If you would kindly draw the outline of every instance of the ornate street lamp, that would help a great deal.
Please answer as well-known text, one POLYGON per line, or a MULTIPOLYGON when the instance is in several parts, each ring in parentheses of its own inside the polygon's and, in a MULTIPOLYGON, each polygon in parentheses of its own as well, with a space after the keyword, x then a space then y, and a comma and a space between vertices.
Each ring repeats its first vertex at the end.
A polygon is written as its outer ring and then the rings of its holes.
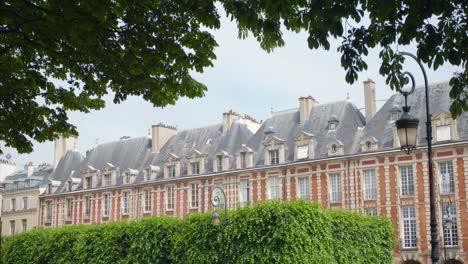
MULTIPOLYGON (((429 108, 429 96, 427 76, 424 68, 420 60, 413 54, 405 52, 399 54, 410 57, 417 62, 422 71, 424 79, 426 115, 426 136, 428 151, 427 150, 430 190, 430 210, 431 248, 431 254, 432 264, 437 264, 439 260, 439 244, 437 232, 437 226, 435 204, 434 177, 433 172, 432 147, 432 131, 431 116, 429 108)), ((416 147, 416 133, 419 120, 412 117, 409 113, 409 106, 407 106, 407 96, 414 91, 415 83, 413 75, 408 72, 404 72, 405 78, 408 83, 410 79, 412 83, 412 89, 405 96, 405 92, 402 92, 405 97, 405 106, 402 110, 406 111, 396 123, 398 134, 400 141, 401 149, 408 153, 416 147)))
MULTIPOLYGON (((219 226, 220 222, 220 216, 218 212, 217 211, 218 208, 223 206, 224 208, 224 214, 223 223, 224 229, 222 234, 224 234, 224 231, 228 223, 228 216, 226 200, 226 196, 224 190, 221 186, 217 185, 215 185, 212 190, 211 197, 211 202, 214 208, 212 218, 212 224, 216 226, 219 226)), ((224 252, 224 263, 227 263, 226 256, 226 252, 224 252)))

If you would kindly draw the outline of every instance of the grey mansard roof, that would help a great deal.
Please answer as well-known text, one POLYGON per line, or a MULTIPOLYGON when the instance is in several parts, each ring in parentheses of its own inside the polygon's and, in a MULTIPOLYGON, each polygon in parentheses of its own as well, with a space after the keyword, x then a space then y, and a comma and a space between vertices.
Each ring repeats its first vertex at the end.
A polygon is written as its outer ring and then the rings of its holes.
MULTIPOLYGON (((302 132, 312 135, 315 141, 314 160, 328 157, 327 145, 334 140, 340 141, 343 145, 344 155, 356 154, 361 152, 360 145, 361 140, 368 137, 374 137, 378 142, 378 150, 393 149, 393 134, 391 116, 391 112, 400 109, 404 102, 404 98, 399 94, 394 94, 367 124, 364 117, 354 104, 348 101, 340 101, 315 105, 311 112, 307 121, 300 123, 298 110, 273 115, 263 123, 256 133, 252 134, 245 124, 234 122, 228 132, 223 135, 222 124, 180 131, 175 134, 162 148, 159 153, 152 153, 151 148, 151 137, 127 138, 99 145, 87 152, 85 157, 76 151, 70 151, 62 158, 57 167, 50 176, 51 180, 62 181, 61 185, 56 192, 65 192, 66 181, 71 175, 75 178, 82 178, 81 172, 86 171, 89 165, 99 170, 110 164, 115 167, 118 175, 116 185, 122 185, 122 174, 126 169, 138 170, 138 175, 134 183, 142 182, 144 168, 150 165, 162 168, 158 175, 158 179, 163 178, 164 159, 170 154, 177 156, 181 162, 181 177, 187 177, 187 156, 193 151, 197 151, 205 157, 205 173, 213 173, 213 161, 219 153, 229 154, 229 170, 235 169, 235 156, 244 145, 254 151, 254 167, 264 166, 264 147, 263 143, 266 137, 266 132, 284 141, 285 147, 285 162, 290 162, 294 160, 294 141, 297 135, 302 132), (329 121, 335 119, 339 121, 336 130, 329 130, 329 121)), ((431 109, 432 113, 448 112, 451 101, 448 94, 451 87, 446 83, 431 85, 430 91, 431 109)), ((425 126, 424 89, 418 88, 409 98, 409 103, 412 107, 410 112, 421 120, 418 132, 418 145, 425 145, 425 126)), ((459 140, 468 140, 468 112, 457 119, 459 140)), ((76 190, 83 188, 81 182, 76 190)))
POLYGON ((18 190, 28 188, 38 187, 39 186, 46 183, 53 170, 53 166, 49 164, 42 164, 34 168, 32 175, 28 177, 26 169, 21 170, 11 175, 7 176, 2 184, 5 186, 7 191, 12 190, 18 190), (20 183, 24 184, 20 187, 16 186, 16 187, 12 189, 6 186, 10 184, 14 184, 16 183, 20 183), (27 180, 34 180, 34 182, 29 183, 29 187, 24 185, 27 180))

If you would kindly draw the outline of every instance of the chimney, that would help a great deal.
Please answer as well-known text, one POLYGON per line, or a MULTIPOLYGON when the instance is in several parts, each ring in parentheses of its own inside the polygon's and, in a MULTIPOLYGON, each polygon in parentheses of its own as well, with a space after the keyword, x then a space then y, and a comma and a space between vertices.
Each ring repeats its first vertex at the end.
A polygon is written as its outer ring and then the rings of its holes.
POLYGON ((27 177, 31 177, 34 171, 33 161, 32 163, 31 161, 27 163, 24 168, 25 168, 26 174, 27 177))
POLYGON ((65 138, 66 137, 60 136, 55 140, 54 155, 54 164, 53 162, 54 168, 58 165, 58 164, 60 160, 68 151, 73 149, 76 148, 77 138, 73 136, 65 138))
POLYGON ((372 119, 376 112, 376 104, 375 87, 375 83, 371 79, 367 79, 369 80, 363 82, 364 86, 364 90, 365 108, 365 114, 366 120, 367 122, 372 119))
POLYGON ((158 123, 160 124, 154 125, 152 127, 152 152, 155 153, 159 153, 162 147, 167 143, 169 139, 177 133, 177 131, 176 127, 162 124, 163 123, 158 123))
POLYGON ((239 116, 236 112, 232 111, 234 110, 229 110, 229 112, 225 113, 223 113, 223 131, 222 129, 223 135, 227 134, 227 133, 231 127, 233 122, 240 117, 239 116))
POLYGON ((317 102, 313 97, 309 95, 310 96, 304 97, 300 97, 299 100, 299 107, 300 123, 303 123, 309 119, 310 112, 311 112, 317 102))

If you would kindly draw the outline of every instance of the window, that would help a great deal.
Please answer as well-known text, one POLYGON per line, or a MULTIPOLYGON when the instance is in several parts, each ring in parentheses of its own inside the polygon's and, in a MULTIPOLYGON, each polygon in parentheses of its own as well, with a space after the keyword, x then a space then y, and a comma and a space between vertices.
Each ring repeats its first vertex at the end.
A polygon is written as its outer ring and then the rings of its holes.
POLYGON ((277 176, 273 176, 275 177, 270 177, 268 178, 269 194, 269 198, 272 199, 280 199, 280 194, 279 177, 277 176))
POLYGON ((67 206, 66 217, 69 221, 72 217, 73 211, 73 199, 67 199, 66 202, 67 206))
POLYGON ((223 170, 223 163, 222 165, 223 161, 223 157, 221 156, 217 156, 217 171, 219 172, 223 170))
POLYGON ((310 186, 309 177, 303 177, 298 179, 299 190, 299 194, 300 198, 309 200, 310 198, 310 186))
POLYGON ((249 180, 240 180, 241 197, 240 206, 243 207, 250 204, 250 185, 249 180))
POLYGON ((192 162, 191 165, 192 175, 195 175, 200 173, 200 171, 199 162, 192 162))
POLYGON ((331 196, 330 199, 331 203, 340 203, 342 199, 341 180, 341 175, 339 174, 331 174, 330 177, 331 196))
POLYGON ((198 200, 199 194, 198 188, 198 184, 191 184, 190 187, 190 208, 198 208, 199 204, 198 200))
POLYGON ((27 230, 27 219, 22 219, 22 232, 28 231, 27 230))
POLYGON ((85 177, 85 188, 90 189, 88 188, 92 188, 92 176, 87 176, 89 177, 85 177))
POLYGON ((91 212, 91 197, 87 196, 83 199, 85 199, 84 204, 85 202, 84 218, 90 218, 91 212))
POLYGON ((23 197, 23 209, 25 210, 29 209, 29 197, 23 197))
POLYGON ((378 211, 377 208, 373 207, 375 208, 366 208, 365 210, 365 214, 371 216, 376 216, 378 215, 378 211))
POLYGON ((436 129, 436 137, 437 141, 444 141, 451 140, 451 129, 450 125, 445 125, 443 126, 437 126, 436 129))
POLYGON ((329 128, 330 131, 336 130, 336 123, 330 123, 329 128))
POLYGON ((14 235, 15 233, 15 222, 16 221, 12 220, 10 222, 10 235, 14 235))
POLYGON ((417 239, 416 220, 416 216, 415 207, 413 206, 407 206, 402 208, 403 214, 403 247, 406 248, 415 248, 417 245, 417 239))
POLYGON ((145 180, 147 181, 151 180, 152 175, 152 171, 150 170, 146 170, 145 176, 145 180))
POLYGON ((308 154, 309 150, 309 146, 307 145, 302 145, 297 147, 297 159, 307 159, 309 155, 308 154))
POLYGON ((169 165, 171 166, 167 166, 168 173, 168 177, 171 178, 175 178, 176 174, 176 169, 175 165, 169 165))
POLYGON ((130 193, 128 192, 123 192, 122 195, 122 205, 121 209, 122 211, 122 215, 128 215, 129 213, 130 197, 130 193))
POLYGON ((103 217, 107 217, 109 216, 110 204, 110 194, 103 194, 103 199, 102 197, 103 205, 103 209, 102 214, 103 212, 103 217))
POLYGON ((169 186, 168 188, 167 186, 166 197, 166 210, 174 210, 175 191, 175 187, 173 186, 169 186))
POLYGON ((240 166, 241 168, 245 168, 247 167, 246 158, 246 152, 241 152, 240 155, 240 166))
POLYGON ((103 186, 111 186, 111 174, 104 174, 103 179, 103 186))
POLYGON ((146 213, 151 212, 152 204, 151 196, 152 198, 151 190, 149 189, 145 189, 144 192, 144 212, 146 213))
POLYGON ((399 119, 400 113, 399 111, 394 111, 392 112, 391 113, 391 121, 395 121, 399 119))
POLYGON ((371 169, 373 170, 365 170, 363 171, 364 175, 364 199, 367 200, 376 200, 377 198, 377 190, 376 179, 375 170, 371 169))
POLYGON ((123 183, 126 184, 130 183, 130 173, 125 173, 123 179, 123 183))
POLYGON ((412 166, 402 166, 401 168, 400 166, 401 184, 401 192, 402 196, 410 196, 414 195, 414 185, 413 174, 413 170, 412 166))
POLYGON ((67 189, 68 191, 72 191, 72 187, 73 185, 72 181, 69 181, 67 185, 67 189))
POLYGON ((454 193, 455 191, 455 181, 454 176, 453 165, 452 161, 445 161, 443 162, 439 162, 439 166, 440 172, 441 177, 442 187, 441 186, 442 193, 454 193))
POLYGON ((12 198, 11 201, 11 211, 16 211, 16 198, 12 198))
POLYGON ((332 153, 336 153, 337 149, 337 147, 334 143, 332 146, 331 144, 330 152, 332 153))
POLYGON ((270 165, 274 165, 279 164, 279 150, 277 149, 273 150, 269 150, 270 164, 270 165))
POLYGON ((443 233, 445 246, 458 246, 457 220, 457 217, 456 208, 453 203, 443 203, 442 206, 442 210, 444 217, 443 233), (445 224, 448 219, 452 220, 451 221, 451 228, 445 224))
POLYGON ((47 201, 46 204, 46 220, 44 220, 48 223, 50 223, 52 219, 52 201, 47 201))

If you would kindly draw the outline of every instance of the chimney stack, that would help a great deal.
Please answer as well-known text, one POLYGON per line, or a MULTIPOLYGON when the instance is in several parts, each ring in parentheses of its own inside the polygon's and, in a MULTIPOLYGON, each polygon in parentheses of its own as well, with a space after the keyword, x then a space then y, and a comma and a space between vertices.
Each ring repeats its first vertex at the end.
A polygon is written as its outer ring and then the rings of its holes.
POLYGON ((172 126, 165 125, 161 123, 152 126, 152 152, 155 153, 159 153, 162 147, 167 143, 169 139, 177 133, 177 131, 176 127, 172 126))
POLYGON ((310 96, 304 97, 300 97, 299 100, 299 107, 300 123, 303 123, 309 119, 310 113, 314 107, 317 102, 313 97, 309 95, 310 96))
POLYGON ((231 127, 233 122, 239 118, 239 115, 235 112, 233 110, 229 110, 229 112, 225 113, 223 113, 223 128, 222 132, 225 136, 231 127))
POLYGON ((54 168, 58 165, 58 164, 60 160, 68 151, 73 149, 76 148, 77 138, 73 136, 66 138, 62 136, 60 136, 55 140, 54 157, 54 164, 53 162, 54 168))
POLYGON ((27 177, 31 177, 34 171, 34 169, 33 162, 29 161, 31 162, 28 162, 25 166, 26 175, 27 177))
POLYGON ((375 84, 373 80, 369 79, 368 80, 363 82, 364 86, 364 90, 365 108, 365 112, 366 122, 370 121, 375 114, 376 112, 376 103, 375 88, 375 84))

